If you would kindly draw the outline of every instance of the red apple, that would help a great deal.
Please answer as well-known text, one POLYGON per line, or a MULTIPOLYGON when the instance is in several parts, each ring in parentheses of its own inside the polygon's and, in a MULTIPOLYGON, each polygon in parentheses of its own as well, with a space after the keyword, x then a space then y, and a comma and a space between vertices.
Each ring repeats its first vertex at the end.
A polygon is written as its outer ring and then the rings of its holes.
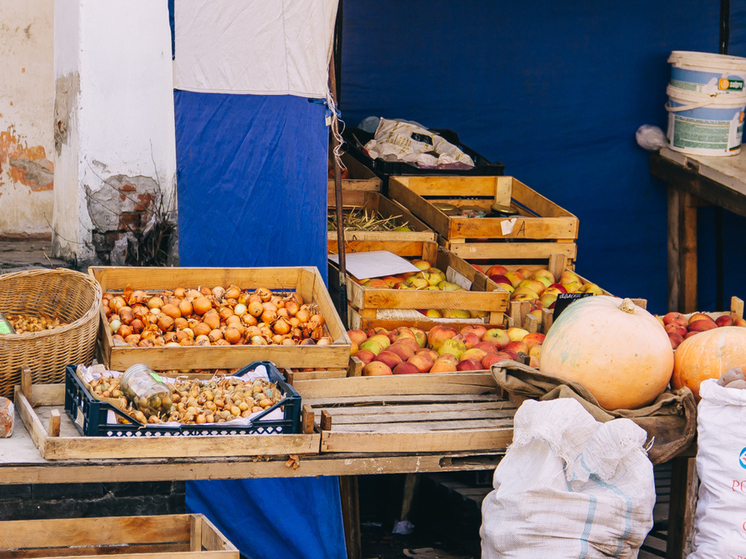
POLYGON ((421 372, 418 367, 414 364, 409 362, 402 362, 395 366, 392 372, 394 374, 418 374, 421 372))
POLYGON ((457 366, 457 371, 463 371, 482 370, 481 361, 474 359, 462 359, 457 366))
POLYGON ((735 325, 734 324, 734 318, 729 315, 721 315, 716 318, 716 323, 718 327, 731 326, 735 325))
POLYGON ((481 340, 482 337, 487 330, 488 329, 484 326, 476 324, 471 324, 463 326, 460 330, 460 334, 464 335, 469 332, 474 333, 481 340))
POLYGON ((356 329, 354 330, 349 330, 347 333, 351 340, 355 342, 359 346, 368 339, 368 335, 362 330, 356 329))
POLYGON ((681 336, 685 336, 688 331, 687 327, 680 324, 676 322, 670 322, 663 327, 667 333, 676 333, 681 336))
POLYGON ((487 353, 497 353, 497 348, 494 344, 487 342, 482 341, 473 348, 477 349, 481 349, 487 353))
POLYGON ((398 364, 404 360, 400 356, 395 353, 390 351, 387 349, 378 354, 374 360, 374 361, 379 361, 385 363, 388 367, 392 369, 398 364))
POLYGON ((486 331, 481 341, 490 343, 494 345, 499 349, 504 347, 511 341, 505 329, 493 328, 486 331))
POLYGON ((373 361, 364 367, 363 372, 363 376, 374 376, 389 375, 393 374, 391 368, 384 363, 379 361, 373 361))
POLYGON ((502 351, 506 351, 511 350, 516 352, 516 354, 521 353, 529 354, 529 347, 525 342, 521 341, 511 341, 508 345, 503 348, 502 351))
POLYGON ((684 340, 684 338, 679 334, 675 332, 669 332, 668 335, 671 342, 672 348, 672 349, 676 349, 684 340))
POLYGON ((428 333, 428 346, 437 351, 446 340, 455 336, 459 333, 456 329, 441 325, 435 325, 428 333))
POLYGON ((502 265, 496 264, 497 265, 493 265, 484 273, 488 276, 495 275, 503 275, 508 272, 508 269, 502 265))
POLYGON ((705 331, 717 328, 717 325, 715 321, 709 317, 706 319, 698 319, 690 322, 688 326, 688 330, 698 332, 705 331))
POLYGON ((543 343, 545 338, 545 334, 537 332, 526 334, 521 341, 527 345, 530 350, 534 345, 543 343))
POLYGON ((504 358, 499 355, 495 353, 487 353, 483 358, 481 362, 482 369, 490 369, 492 365, 499 362, 504 359, 504 358))
POLYGON ((428 354, 422 353, 424 354, 417 354, 406 361, 411 364, 412 364, 417 368, 420 373, 425 373, 429 372, 434 363, 434 359, 428 354))
POLYGON ((486 351, 476 348, 471 348, 464 352, 461 356, 461 360, 471 359, 476 360, 481 362, 482 358, 488 353, 486 351))
POLYGON ((363 349, 357 351, 353 356, 359 359, 366 365, 374 360, 376 356, 372 351, 363 349))

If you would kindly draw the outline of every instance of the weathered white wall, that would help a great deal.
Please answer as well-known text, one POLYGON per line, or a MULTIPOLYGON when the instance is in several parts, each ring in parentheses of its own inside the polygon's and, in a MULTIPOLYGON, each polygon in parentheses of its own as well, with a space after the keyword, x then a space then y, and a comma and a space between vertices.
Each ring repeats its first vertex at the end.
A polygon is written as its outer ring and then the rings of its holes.
POLYGON ((88 262, 95 257, 94 230, 102 233, 121 212, 134 209, 112 206, 143 193, 154 184, 160 185, 166 207, 175 211, 175 173, 176 169, 171 48, 167 0, 55 0, 55 98, 56 172, 54 230, 54 255, 88 262), (94 197, 97 201, 95 208, 89 203, 94 197))
POLYGON ((53 58, 53 20, 54 0, 0 0, 0 234, 37 233, 48 233, 52 222, 54 177, 52 112, 54 99, 53 58))

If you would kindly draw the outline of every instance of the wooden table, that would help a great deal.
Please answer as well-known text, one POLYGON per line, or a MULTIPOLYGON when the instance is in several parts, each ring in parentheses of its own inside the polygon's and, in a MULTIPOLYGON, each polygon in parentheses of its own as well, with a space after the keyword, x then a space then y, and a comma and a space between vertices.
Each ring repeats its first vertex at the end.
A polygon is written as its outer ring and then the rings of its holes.
POLYGON ((712 205, 746 217, 746 150, 735 156, 698 156, 686 155, 663 147, 659 153, 651 153, 649 165, 651 173, 668 184, 668 310, 686 313, 698 311, 697 299, 697 206, 712 205))

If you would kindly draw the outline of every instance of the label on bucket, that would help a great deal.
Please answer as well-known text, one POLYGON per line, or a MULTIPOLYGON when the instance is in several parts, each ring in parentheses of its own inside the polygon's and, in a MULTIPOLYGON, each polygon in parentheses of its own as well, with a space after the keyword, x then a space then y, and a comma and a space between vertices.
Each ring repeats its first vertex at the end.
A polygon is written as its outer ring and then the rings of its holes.
POLYGON ((704 79, 692 76, 692 74, 697 74, 701 76, 703 72, 691 72, 680 70, 677 72, 672 72, 672 77, 670 81, 670 85, 683 90, 709 94, 724 93, 742 93, 744 90, 744 80, 737 76, 722 77, 713 74, 704 79))
POLYGON ((743 112, 739 112, 732 120, 706 120, 688 117, 678 114, 670 114, 669 131, 669 141, 672 148, 700 155, 725 155, 740 149, 743 131, 743 112))

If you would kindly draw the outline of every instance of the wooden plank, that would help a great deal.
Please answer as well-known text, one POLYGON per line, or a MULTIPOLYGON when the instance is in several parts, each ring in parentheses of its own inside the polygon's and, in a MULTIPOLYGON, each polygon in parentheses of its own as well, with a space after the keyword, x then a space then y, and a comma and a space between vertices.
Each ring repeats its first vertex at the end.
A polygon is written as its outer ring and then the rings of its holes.
POLYGON ((50 437, 58 437, 60 434, 60 413, 58 409, 53 409, 50 414, 50 417, 47 430, 47 435, 50 437))
POLYGON ((460 257, 468 260, 481 259, 543 259, 548 258, 553 254, 560 254, 573 261, 577 256, 577 244, 572 242, 515 242, 511 243, 491 242, 480 242, 456 243, 444 241, 439 238, 439 242, 449 250, 460 257))
POLYGON ((333 428, 326 430, 336 433, 382 433, 396 435, 401 434, 439 432, 452 432, 466 430, 513 428, 513 417, 498 419, 466 419, 460 414, 455 420, 446 420, 427 422, 420 422, 412 421, 408 418, 401 418, 401 421, 393 423, 365 423, 337 424, 333 417, 333 428))
MULTIPOLYGON (((420 415, 424 413, 436 415, 447 412, 459 412, 480 415, 488 412, 498 417, 508 417, 513 415, 517 409, 506 400, 490 400, 458 402, 454 402, 444 399, 444 403, 440 403, 434 398, 422 404, 407 404, 395 405, 390 401, 380 405, 357 405, 350 407, 337 407, 333 401, 328 404, 328 409, 317 403, 313 403, 316 410, 327 409, 340 421, 345 422, 342 416, 349 416, 358 417, 363 415, 371 421, 376 421, 375 416, 381 415, 385 417, 394 414, 402 415, 407 414, 420 415), (437 407, 430 405, 437 401, 437 407)), ((375 402, 381 402, 379 397, 375 402)))
POLYGON ((308 398, 321 397, 335 397, 353 396, 364 394, 368 396, 394 394, 402 395, 409 394, 472 394, 493 391, 497 388, 494 379, 490 373, 480 373, 463 372, 454 374, 429 373, 425 374, 377 376, 369 376, 340 379, 330 379, 323 381, 312 381, 298 382, 295 388, 301 395, 304 401, 308 398))
POLYGON ((694 515, 696 508, 698 481, 696 471, 696 458, 688 457, 677 457, 672 460, 671 485, 669 511, 669 519, 667 549, 666 555, 667 559, 683 559, 691 548, 691 541, 693 534, 694 515))
MULTIPOLYGON (((356 410, 356 414, 341 414, 336 412, 339 410, 322 410, 328 411, 333 419, 334 431, 338 428, 344 430, 348 427, 354 427, 354 430, 364 430, 356 427, 364 424, 367 429, 372 425, 397 424, 405 423, 415 425, 429 425, 431 421, 447 422, 452 420, 463 422, 464 415, 468 410, 441 411, 439 406, 428 406, 432 409, 405 413, 399 412, 397 407, 393 406, 384 414, 379 413, 366 416, 363 410, 356 410)), ((480 424, 489 425, 489 421, 507 419, 511 420, 515 413, 515 409, 511 410, 495 410, 489 411, 485 410, 478 412, 469 411, 472 420, 479 420, 480 424)))
POLYGON ((337 433, 333 431, 326 431, 322 432, 321 453, 340 452, 378 453, 415 452, 432 452, 435 448, 451 451, 478 450, 492 449, 497 450, 504 450, 512 441, 512 428, 492 429, 481 429, 445 432, 422 432, 391 434, 383 433, 337 433))
POLYGON ((322 410, 321 415, 319 426, 322 431, 327 431, 332 429, 332 417, 328 410, 322 410))
POLYGON ((378 403, 388 404, 415 403, 424 402, 431 403, 436 402, 442 405, 452 402, 499 402, 507 408, 515 406, 501 397, 495 392, 486 392, 488 393, 437 394, 430 393, 426 394, 391 394, 375 395, 357 394, 349 396, 319 397, 303 398, 303 401, 314 407, 320 407, 325 406, 329 407, 349 405, 358 405, 378 403))
POLYGON ((190 551, 194 552, 202 550, 202 530, 203 524, 198 520, 200 519, 192 518, 190 524, 190 551))
POLYGON ((358 481, 356 476, 340 476, 339 480, 340 488, 340 495, 342 504, 343 522, 348 559, 361 559, 362 555, 362 551, 360 521, 359 498, 358 481))
POLYGON ((743 318, 744 308, 744 301, 737 297, 733 296, 731 299, 731 315, 735 318, 743 318))
POLYGON ((427 331, 437 325, 452 327, 459 330, 464 326, 470 324, 477 324, 495 326, 503 326, 506 316, 503 312, 496 315, 500 318, 494 319, 491 314, 488 323, 482 319, 454 319, 430 318, 417 311, 409 309, 382 309, 375 311, 375 318, 370 318, 363 316, 363 312, 348 306, 348 324, 351 329, 367 330, 371 328, 381 327, 391 330, 400 326, 405 326, 417 328, 427 331))
POLYGON ((301 433, 308 434, 313 433, 314 427, 314 412, 311 406, 307 405, 302 405, 301 433))

